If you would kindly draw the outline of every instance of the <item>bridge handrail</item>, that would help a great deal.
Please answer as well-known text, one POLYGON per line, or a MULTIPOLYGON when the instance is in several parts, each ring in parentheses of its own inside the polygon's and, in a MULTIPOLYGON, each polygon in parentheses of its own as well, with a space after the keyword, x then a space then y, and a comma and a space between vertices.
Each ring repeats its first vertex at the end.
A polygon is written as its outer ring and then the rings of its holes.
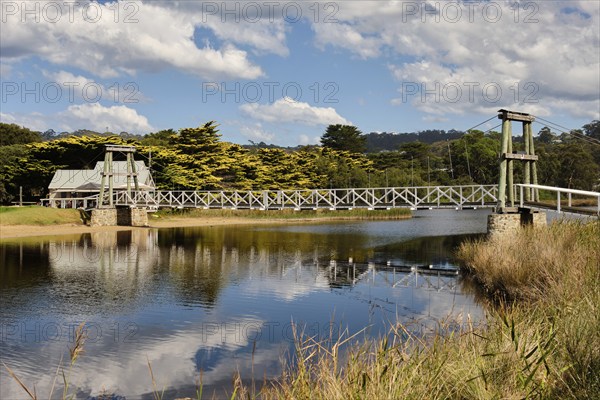
POLYGON ((557 193, 557 211, 561 213, 561 193, 565 193, 568 194, 568 207, 571 207, 571 195, 575 194, 576 195, 592 197, 597 197, 597 215, 600 216, 600 192, 577 190, 579 189, 572 189, 556 187, 547 186, 534 184, 516 184, 520 190, 520 197, 519 195, 520 206, 523 207, 524 199, 523 193, 524 189, 533 189, 551 191, 557 193))
POLYGON ((431 189, 464 188, 478 188, 482 187, 489 188, 493 188, 497 187, 497 184, 476 184, 472 185, 442 185, 420 186, 400 186, 378 187, 363 187, 341 188, 305 188, 273 189, 233 189, 199 190, 163 190, 159 189, 153 190, 140 190, 140 192, 150 192, 148 193, 159 192, 186 193, 192 193, 196 192, 201 193, 229 193, 236 192, 240 193, 255 192, 303 192, 326 191, 334 190, 339 191, 353 190, 357 191, 362 190, 381 190, 400 189, 404 190, 411 189, 431 189))
POLYGON ((516 186, 525 188, 529 188, 543 190, 558 192, 563 193, 567 193, 585 196, 600 197, 600 192, 589 191, 585 191, 577 189, 571 189, 558 187, 554 187, 534 184, 516 184, 516 186))
POLYGON ((97 202, 100 195, 97 194, 89 196, 82 197, 64 198, 46 198, 40 199, 41 206, 52 207, 56 207, 57 203, 61 205, 60 209, 61 208, 77 208, 77 204, 82 204, 85 209, 89 201, 90 202, 97 202), (71 204, 68 207, 67 204, 71 204))

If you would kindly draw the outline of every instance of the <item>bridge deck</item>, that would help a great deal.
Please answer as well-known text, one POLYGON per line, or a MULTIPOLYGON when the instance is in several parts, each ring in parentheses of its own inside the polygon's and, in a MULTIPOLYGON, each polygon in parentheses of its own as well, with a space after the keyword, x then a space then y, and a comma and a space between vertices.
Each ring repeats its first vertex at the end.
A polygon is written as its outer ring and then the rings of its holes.
MULTIPOLYGON (((261 190, 187 191, 133 191, 129 194, 125 191, 114 191, 112 205, 117 206, 146 207, 151 209, 168 208, 230 209, 280 210, 288 209, 307 210, 328 209, 332 210, 409 208, 414 210, 419 209, 434 209, 453 208, 457 209, 492 208, 497 206, 498 185, 464 185, 459 186, 390 187, 380 188, 311 189, 291 190, 261 190)), ((543 209, 555 209, 559 211, 590 215, 600 215, 600 193, 532 185, 516 184, 520 205, 543 209), (558 206, 554 207, 550 204, 523 202, 523 191, 531 189, 548 190, 556 192, 558 206), (570 199, 566 208, 560 205, 560 194, 590 196, 597 199, 598 205, 596 209, 592 208, 570 207, 570 199)), ((73 199, 44 199, 51 206, 91 209, 98 206, 99 195, 73 199)), ((109 202, 106 196, 105 204, 109 202)))

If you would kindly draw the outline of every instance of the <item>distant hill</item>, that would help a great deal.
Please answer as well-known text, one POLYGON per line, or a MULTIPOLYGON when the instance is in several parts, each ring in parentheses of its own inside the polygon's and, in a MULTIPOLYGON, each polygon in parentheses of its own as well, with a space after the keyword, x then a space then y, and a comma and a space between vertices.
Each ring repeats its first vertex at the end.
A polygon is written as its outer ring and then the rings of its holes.
POLYGON ((426 130, 421 132, 409 133, 404 133, 372 132, 366 135, 367 139, 367 152, 371 153, 376 152, 397 150, 400 145, 405 143, 418 141, 429 144, 440 141, 459 139, 465 133, 460 131, 452 130, 447 131, 443 130, 426 130))
POLYGON ((119 136, 124 139, 134 139, 139 140, 144 136, 129 133, 124 131, 119 133, 119 134, 111 132, 98 132, 91 130, 85 129, 81 129, 71 132, 62 132, 58 133, 51 129, 46 131, 41 134, 42 139, 46 141, 51 140, 64 138, 72 136, 99 136, 106 137, 115 135, 119 136))

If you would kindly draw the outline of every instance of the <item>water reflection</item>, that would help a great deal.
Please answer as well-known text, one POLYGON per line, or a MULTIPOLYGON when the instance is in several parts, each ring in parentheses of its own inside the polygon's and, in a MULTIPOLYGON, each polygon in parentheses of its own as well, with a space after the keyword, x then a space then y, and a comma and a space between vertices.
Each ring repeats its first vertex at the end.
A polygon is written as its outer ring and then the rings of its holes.
MULTIPOLYGON (((410 221, 374 222, 288 226, 182 228, 109 232, 35 240, 16 240, 0 244, 2 310, 0 314, 2 359, 45 396, 53 378, 53 370, 71 341, 75 325, 86 320, 90 336, 85 355, 79 360, 71 379, 80 396, 95 395, 105 390, 134 398, 146 395, 152 389, 146 361, 150 360, 159 384, 170 389, 167 397, 193 395, 195 378, 202 371, 206 389, 229 387, 234 372, 239 371, 243 378, 256 377, 258 381, 279 375, 281 359, 293 340, 292 322, 303 325, 306 333, 324 338, 340 329, 339 323, 353 333, 367 327, 365 335, 377 335, 386 331, 386 323, 398 319, 424 327, 451 313, 460 318, 480 316, 481 311, 462 290, 459 278, 444 271, 455 266, 452 250, 466 235, 485 230, 485 215, 443 212, 436 225, 428 214, 410 221), (424 273, 409 268, 433 265, 441 271, 424 273), (454 231, 462 235, 446 236, 454 231)), ((4 373, 0 377, 2 398, 21 397, 20 389, 4 373)))

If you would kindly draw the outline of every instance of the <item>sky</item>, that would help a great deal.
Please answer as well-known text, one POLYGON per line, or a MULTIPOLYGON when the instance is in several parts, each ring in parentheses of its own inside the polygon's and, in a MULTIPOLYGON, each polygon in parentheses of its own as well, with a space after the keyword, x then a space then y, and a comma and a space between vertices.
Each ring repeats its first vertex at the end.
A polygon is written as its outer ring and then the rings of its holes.
MULTIPOLYGON (((0 67, 1 79, 0 120, 38 130, 72 131, 78 129, 145 134, 163 129, 193 127, 215 120, 224 139, 235 143, 264 142, 287 146, 318 143, 328 124, 352 124, 364 132, 411 132, 429 129, 466 130, 494 116, 500 108, 530 113, 572 129, 600 118, 600 1, 350 1, 328 2, 302 1, 123 1, 119 2, 57 1, 0 1, 0 67)), ((478 128, 487 130, 499 124, 494 118, 478 128)), ((536 123, 534 132, 544 126, 536 123)))

